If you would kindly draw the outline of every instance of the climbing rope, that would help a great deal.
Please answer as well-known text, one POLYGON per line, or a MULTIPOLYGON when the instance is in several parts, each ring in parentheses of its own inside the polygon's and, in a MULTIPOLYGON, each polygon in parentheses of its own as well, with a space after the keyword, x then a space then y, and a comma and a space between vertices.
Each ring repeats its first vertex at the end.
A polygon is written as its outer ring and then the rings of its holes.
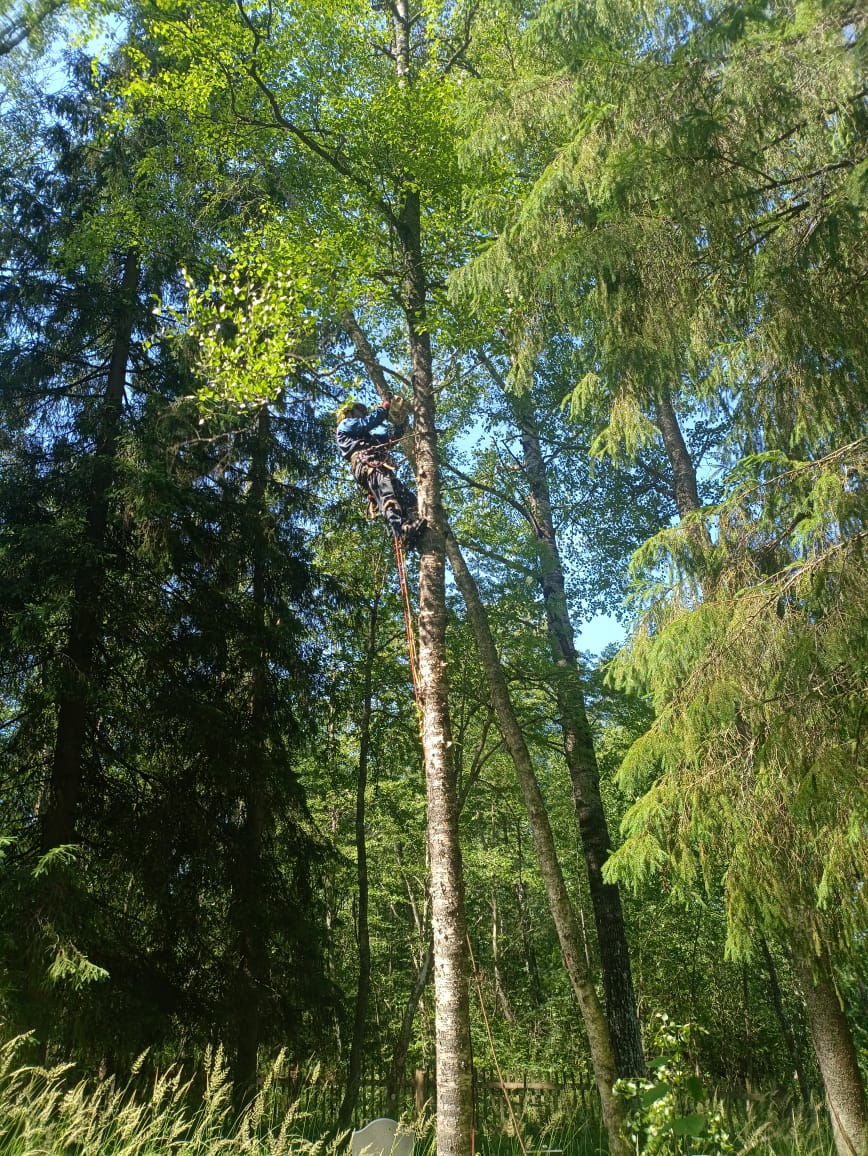
POLYGON ((393 536, 402 601, 404 620, 408 646, 408 653, 415 698, 417 709, 420 709, 420 697, 416 645, 412 622, 412 613, 406 568, 406 560, 403 547, 398 537, 393 536))

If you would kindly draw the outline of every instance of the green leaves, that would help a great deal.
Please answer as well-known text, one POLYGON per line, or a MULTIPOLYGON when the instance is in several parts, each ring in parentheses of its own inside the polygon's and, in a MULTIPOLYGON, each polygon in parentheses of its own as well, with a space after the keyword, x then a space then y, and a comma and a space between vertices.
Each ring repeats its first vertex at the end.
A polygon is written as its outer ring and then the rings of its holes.
POLYGON ((224 270, 213 269, 207 286, 200 290, 188 274, 186 281, 188 296, 185 309, 171 311, 184 341, 194 346, 196 367, 203 381, 196 394, 206 409, 231 403, 241 409, 264 404, 274 399, 292 376, 314 357, 313 337, 315 293, 310 269, 293 270, 292 264, 299 254, 296 248, 280 244, 280 240, 266 248, 260 241, 243 246, 233 254, 233 263, 224 270))
POLYGON ((704 1114, 692 1113, 685 1116, 674 1117, 669 1123, 673 1136, 680 1136, 701 1137, 705 1131, 707 1122, 704 1114))
POLYGON ((647 1038, 650 1048, 661 1052, 648 1060, 648 1066, 656 1075, 656 1080, 619 1081, 615 1089, 631 1103, 628 1126, 633 1143, 644 1156, 713 1152, 722 1156, 735 1151, 718 1106, 711 1102, 701 1079, 690 1071, 691 1053, 703 1030, 694 1024, 674 1025, 666 1014, 658 1014, 653 1019, 647 1038))
POLYGON ((640 1096, 640 1101, 643 1108, 647 1109, 670 1093, 670 1088, 668 1084, 662 1082, 653 1085, 642 1092, 640 1096))

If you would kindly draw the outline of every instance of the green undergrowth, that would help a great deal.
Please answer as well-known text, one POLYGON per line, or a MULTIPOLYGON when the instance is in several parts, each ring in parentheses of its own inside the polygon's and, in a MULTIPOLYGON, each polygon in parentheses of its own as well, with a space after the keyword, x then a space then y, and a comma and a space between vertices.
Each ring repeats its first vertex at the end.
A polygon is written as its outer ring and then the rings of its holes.
MULTIPOLYGON (((728 1111, 720 1108, 726 1125, 728 1140, 722 1145, 712 1141, 703 1147, 685 1145, 674 1137, 664 1146, 657 1147, 653 1150, 671 1156, 694 1153, 698 1156, 783 1156, 835 1156, 834 1144, 826 1129, 819 1125, 812 1116, 798 1113, 780 1117, 771 1110, 763 1120, 755 1111, 745 1112, 733 1107, 728 1111)), ((608 1149, 600 1124, 596 1121, 585 1121, 571 1126, 554 1126, 536 1134, 522 1135, 523 1145, 513 1136, 477 1136, 475 1149, 478 1156, 572 1156, 605 1156, 608 1149)), ((651 1150, 647 1145, 634 1144, 635 1156, 650 1156, 651 1150)))
MULTIPOLYGON (((213 1057, 196 1079, 185 1078, 177 1071, 147 1077, 142 1065, 126 1086, 80 1078, 72 1065, 41 1066, 22 1062, 28 1040, 15 1040, 0 1048, 0 1156, 215 1156, 219 1153, 255 1156, 328 1156, 347 1151, 346 1136, 334 1138, 308 1093, 288 1103, 278 1062, 252 1105, 239 1118, 232 1107, 232 1090, 219 1057, 213 1057)), ((834 1156, 833 1144, 811 1117, 775 1113, 769 1104, 761 1111, 719 1108, 729 1141, 722 1147, 710 1143, 705 1149, 678 1144, 653 1150, 672 1156, 688 1152, 714 1156, 735 1153, 739 1156, 834 1156)), ((607 1148, 599 1121, 585 1118, 573 1121, 560 1119, 543 1128, 521 1120, 522 1142, 514 1136, 477 1134, 474 1143, 477 1156, 603 1156, 607 1148)), ((431 1120, 418 1127, 415 1156, 433 1156, 435 1145, 431 1120)), ((636 1143, 636 1156, 646 1156, 647 1147, 636 1143)))

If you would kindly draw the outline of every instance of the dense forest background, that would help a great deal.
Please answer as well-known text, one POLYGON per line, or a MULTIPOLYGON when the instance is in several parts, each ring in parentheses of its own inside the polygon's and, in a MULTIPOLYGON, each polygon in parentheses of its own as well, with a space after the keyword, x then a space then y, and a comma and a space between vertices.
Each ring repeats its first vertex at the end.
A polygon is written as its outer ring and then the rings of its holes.
POLYGON ((344 1093, 336 1125, 353 1121, 363 1057, 386 1073, 393 1107, 414 1068, 437 1069, 439 1151, 467 1153, 469 1065, 581 1071, 596 1081, 611 1152, 637 1099, 610 1097, 615 1078, 638 1081, 646 1113, 668 1094, 768 1094, 782 1108, 825 1098, 838 1153, 868 1152, 868 1059, 865 488, 868 349, 868 99, 864 9, 849 0, 794 0, 761 4, 336 0, 136 0, 87 4, 25 0, 0 14, 0 566, 0 895, 0 1013, 5 1038, 31 1031, 29 1057, 124 1079, 145 1049, 157 1069, 223 1048, 240 1107, 278 1051, 332 1073, 344 1093), (419 634, 422 693, 415 703, 392 545, 334 448, 335 408, 350 396, 372 405, 393 390, 413 403, 415 433, 403 445, 431 531, 408 565, 419 634), (618 620, 628 641, 599 655, 576 650, 581 627, 600 613, 618 620), (684 1069, 654 1082, 660 1053, 684 1069))

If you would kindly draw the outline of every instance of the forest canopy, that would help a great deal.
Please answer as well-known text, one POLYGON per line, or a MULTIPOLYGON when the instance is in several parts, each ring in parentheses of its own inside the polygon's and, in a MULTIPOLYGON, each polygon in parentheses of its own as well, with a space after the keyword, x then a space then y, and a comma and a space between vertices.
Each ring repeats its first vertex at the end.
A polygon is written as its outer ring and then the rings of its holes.
POLYGON ((250 1102, 275 1056, 319 1065, 340 1092, 329 1127, 358 1123, 363 1064, 380 1071, 385 1112, 409 1111, 413 1070, 431 1070, 438 1154, 467 1156, 480 1118, 478 1067, 575 1072, 592 1085, 609 1153, 729 1150, 711 1099, 758 1088, 788 1105, 822 1096, 838 1156, 868 1154, 868 909, 866 402, 868 398, 868 106, 865 12, 849 0, 791 0, 759 4, 438 0, 233 0, 15 0, 0 13, 0 887, 6 918, 0 944, 0 1020, 5 1040, 29 1032, 28 1058, 123 1080, 142 1063, 195 1071, 220 1048, 238 1110, 250 1102), (391 464, 343 460, 334 439, 339 419, 381 407, 391 464), (395 469, 415 495, 413 537, 392 539, 369 477, 395 469), (602 617, 618 640, 582 646, 602 617))

